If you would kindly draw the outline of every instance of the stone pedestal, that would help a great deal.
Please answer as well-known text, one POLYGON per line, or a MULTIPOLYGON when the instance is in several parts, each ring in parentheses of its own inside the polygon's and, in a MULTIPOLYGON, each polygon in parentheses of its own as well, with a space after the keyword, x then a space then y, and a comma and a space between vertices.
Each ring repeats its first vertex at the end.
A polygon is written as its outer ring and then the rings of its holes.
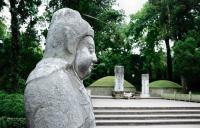
POLYGON ((113 93, 112 93, 114 98, 123 98, 124 86, 124 66, 115 66, 115 84, 113 93))
POLYGON ((119 99, 124 98, 124 91, 112 91, 112 97, 116 99, 119 99))
POLYGON ((149 97, 150 97, 149 92, 149 74, 142 74, 142 91, 140 97, 144 98, 149 97))

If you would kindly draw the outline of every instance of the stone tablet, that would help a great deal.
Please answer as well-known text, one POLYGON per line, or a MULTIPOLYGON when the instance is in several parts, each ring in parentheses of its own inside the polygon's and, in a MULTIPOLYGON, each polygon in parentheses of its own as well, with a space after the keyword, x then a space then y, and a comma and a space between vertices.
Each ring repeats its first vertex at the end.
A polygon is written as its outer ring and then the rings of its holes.
POLYGON ((84 20, 82 18, 78 12, 74 10, 66 8, 64 8, 55 12, 52 19, 48 33, 46 42, 46 46, 43 59, 37 64, 35 68, 30 74, 26 82, 25 97, 25 107, 28 124, 29 128, 95 128, 95 119, 91 102, 90 98, 84 86, 82 81, 90 74, 93 64, 93 63, 97 61, 95 50, 94 42, 93 40, 94 32, 90 25, 84 20))
POLYGON ((144 98, 150 97, 149 92, 149 74, 142 74, 142 88, 141 97, 144 98))
POLYGON ((115 72, 114 70, 115 74, 115 82, 114 91, 116 92, 120 92, 124 91, 124 66, 115 66, 115 72))

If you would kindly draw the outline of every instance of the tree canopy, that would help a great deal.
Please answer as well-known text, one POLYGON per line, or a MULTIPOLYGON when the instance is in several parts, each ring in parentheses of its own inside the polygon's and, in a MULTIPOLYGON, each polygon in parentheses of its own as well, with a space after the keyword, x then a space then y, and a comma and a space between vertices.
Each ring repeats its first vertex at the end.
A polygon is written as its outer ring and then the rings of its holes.
MULTIPOLYGON (((199 7, 200 1, 196 0, 190 0, 192 1, 184 0, 159 0, 153 1, 155 0, 149 0, 139 12, 131 16, 131 20, 129 24, 129 29, 126 33, 132 42, 137 44, 140 48, 141 53, 145 58, 146 63, 148 71, 153 77, 152 71, 164 71, 160 74, 165 74, 165 69, 167 66, 167 75, 162 76, 167 76, 167 79, 177 81, 179 81, 177 76, 181 77, 181 81, 188 81, 180 76, 184 71, 187 75, 185 68, 186 69, 194 69, 198 72, 195 65, 199 65, 199 61, 192 64, 187 64, 184 62, 191 62, 188 60, 195 60, 194 56, 198 58, 197 55, 192 55, 191 50, 191 45, 193 50, 198 49, 199 45, 199 39, 198 35, 200 31, 199 24, 199 7), (164 41, 165 44, 166 54, 163 54, 163 48, 158 46, 161 46, 164 41), (170 41, 174 44, 174 49, 171 50, 170 41), (188 42, 187 45, 182 42, 188 42), (162 55, 162 57, 159 59, 159 55, 162 55), (156 70, 157 65, 159 70, 156 70), (193 38, 193 40, 190 39, 193 38)), ((198 78, 194 70, 190 70, 193 72, 187 74, 194 78, 198 78)))

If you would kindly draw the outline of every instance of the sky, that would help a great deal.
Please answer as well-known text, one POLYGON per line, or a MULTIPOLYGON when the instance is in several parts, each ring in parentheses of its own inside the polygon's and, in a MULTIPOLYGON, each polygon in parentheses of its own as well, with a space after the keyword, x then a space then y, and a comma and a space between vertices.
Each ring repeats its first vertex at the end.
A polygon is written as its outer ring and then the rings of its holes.
POLYGON ((149 0, 116 0, 117 4, 118 5, 113 6, 114 9, 123 9, 125 12, 126 17, 127 15, 127 17, 128 22, 130 18, 128 17, 132 14, 135 14, 137 12, 143 7, 144 3, 145 3, 149 0))

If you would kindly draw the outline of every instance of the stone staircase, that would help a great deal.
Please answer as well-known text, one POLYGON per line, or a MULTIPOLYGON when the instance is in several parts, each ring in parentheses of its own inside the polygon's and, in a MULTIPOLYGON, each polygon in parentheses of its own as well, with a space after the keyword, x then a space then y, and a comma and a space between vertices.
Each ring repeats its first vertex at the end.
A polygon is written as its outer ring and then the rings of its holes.
POLYGON ((129 126, 139 126, 158 125, 186 125, 192 124, 190 125, 198 124, 200 128, 200 107, 94 107, 94 111, 96 119, 96 123, 97 127, 118 126, 122 127, 129 126))

